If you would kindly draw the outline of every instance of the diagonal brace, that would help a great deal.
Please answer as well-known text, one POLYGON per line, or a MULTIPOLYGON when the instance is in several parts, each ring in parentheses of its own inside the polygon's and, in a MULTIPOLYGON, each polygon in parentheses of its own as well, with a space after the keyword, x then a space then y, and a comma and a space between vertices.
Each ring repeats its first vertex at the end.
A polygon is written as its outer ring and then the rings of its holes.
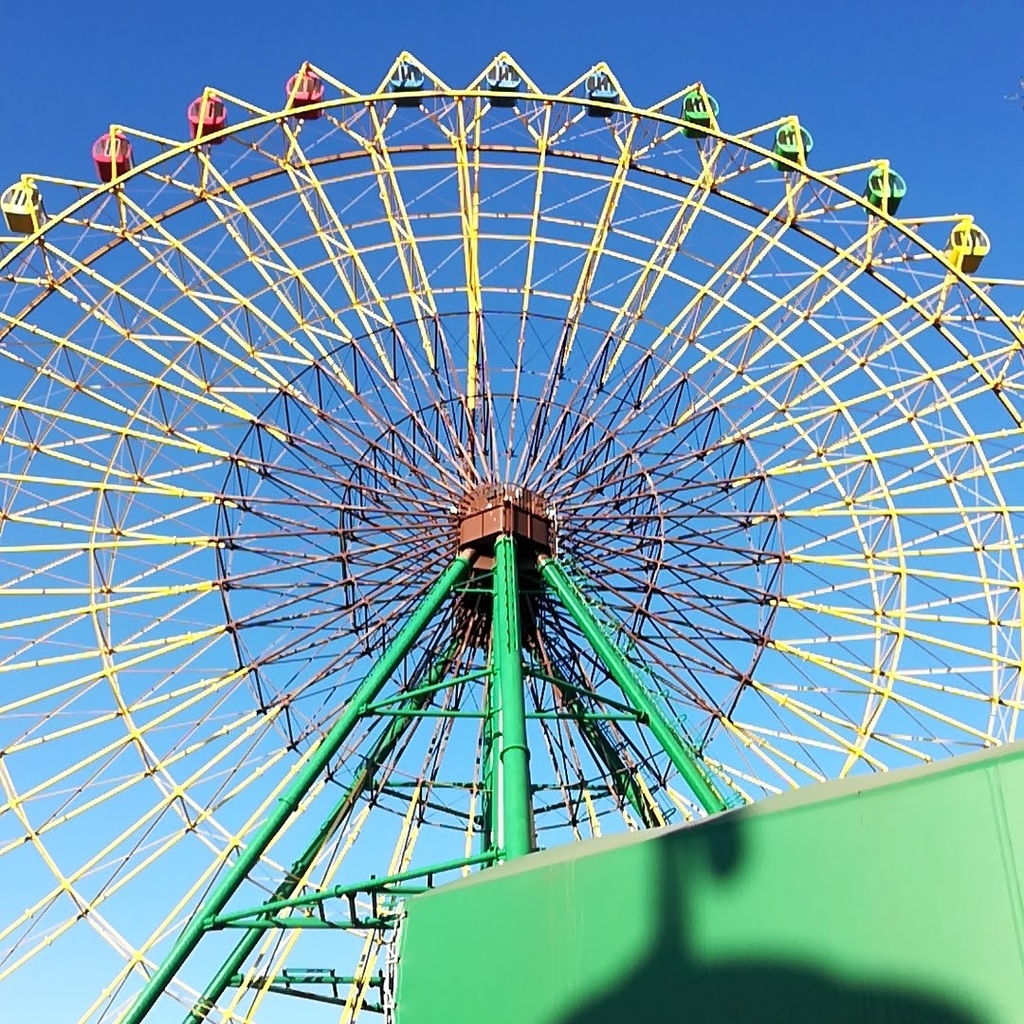
POLYGON ((185 927, 172 947, 121 1020, 121 1024, 140 1024, 193 951, 215 918, 223 909, 299 806, 302 800, 346 741, 369 705, 379 694, 451 592, 467 575, 475 553, 468 551, 460 554, 439 578, 363 681, 334 724, 315 749, 232 865, 185 927))
POLYGON ((712 813, 725 810, 727 805, 711 782, 700 763, 697 753, 681 739, 655 703, 623 654, 608 637, 580 592, 557 559, 542 555, 537 560, 543 578, 565 607, 629 703, 641 714, 660 745, 706 811, 712 813))
MULTIPOLYGON (((413 718, 394 719, 367 755, 363 766, 341 796, 313 839, 292 865, 288 873, 260 913, 267 914, 272 908, 268 905, 294 897, 314 860, 342 822, 346 820, 377 769, 383 764, 413 723, 413 718)), ((263 929, 251 928, 243 935, 185 1018, 183 1024, 202 1024, 233 980, 263 936, 263 929)), ((427 684, 405 695, 412 707, 422 707, 430 700, 445 677, 455 652, 455 644, 430 667, 427 684)))

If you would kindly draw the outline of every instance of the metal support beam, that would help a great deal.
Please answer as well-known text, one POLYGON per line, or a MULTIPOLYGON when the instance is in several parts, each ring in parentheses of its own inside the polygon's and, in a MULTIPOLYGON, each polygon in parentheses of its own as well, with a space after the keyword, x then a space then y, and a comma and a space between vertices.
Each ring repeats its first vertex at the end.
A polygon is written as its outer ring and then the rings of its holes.
POLYGON ((502 535, 495 543, 495 560, 493 584, 493 627, 492 656, 500 710, 500 792, 504 858, 510 859, 528 854, 532 848, 532 820, 529 766, 529 749, 527 740, 520 626, 518 578, 515 541, 511 535, 502 535))
MULTIPOLYGON (((272 895, 269 903, 290 899, 295 894, 316 857, 348 816, 378 769, 413 725, 413 718, 396 718, 391 722, 366 757, 364 764, 323 823, 314 838, 291 866, 285 878, 272 895)), ((251 929, 241 938, 185 1018, 183 1024, 202 1024, 227 988, 241 984, 238 973, 265 933, 263 929, 251 929)), ((430 667, 427 684, 408 694, 409 705, 420 708, 431 699, 446 674, 455 651, 454 647, 430 667)))
POLYGON ((537 560, 544 579, 561 601, 627 700, 643 717, 651 731, 697 799, 708 813, 723 811, 727 805, 706 775, 697 755, 679 736, 662 714, 625 657, 608 637, 576 586, 556 559, 542 555, 537 560))
MULTIPOLYGON (((488 864, 494 860, 494 854, 489 852, 437 863, 381 877, 374 876, 356 883, 350 883, 292 898, 267 902, 257 907, 238 910, 216 916, 210 927, 222 928, 237 924, 256 927, 263 915, 299 908, 317 907, 332 900, 341 900, 361 894, 418 894, 434 887, 434 876, 470 866, 488 864), (426 879, 425 884, 410 886, 404 884, 419 879, 426 879)), ((315 926, 336 927, 334 923, 318 918, 312 920, 315 926)), ((301 925, 303 921, 297 917, 294 923, 301 925)))
POLYGON ((121 1024, 140 1024, 193 951, 217 914, 221 912, 300 804, 302 800, 343 745, 371 702, 376 698, 456 585, 466 577, 474 556, 470 553, 461 553, 442 574, 356 691, 330 730, 316 748, 232 865, 188 923, 171 949, 121 1020, 121 1024))

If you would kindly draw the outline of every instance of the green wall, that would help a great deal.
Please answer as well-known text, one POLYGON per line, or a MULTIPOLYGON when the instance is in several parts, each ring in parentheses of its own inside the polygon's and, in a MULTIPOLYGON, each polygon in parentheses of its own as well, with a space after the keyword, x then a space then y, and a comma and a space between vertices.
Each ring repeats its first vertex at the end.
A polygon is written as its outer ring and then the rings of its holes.
POLYGON ((592 841, 527 857, 411 899, 401 933, 397 981, 397 1024, 542 1024, 608 1024, 635 1021, 740 1022, 801 1024, 884 1021, 896 1024, 1020 1024, 1024 1019, 1024 743, 909 772, 838 782, 790 793, 695 825, 592 841))

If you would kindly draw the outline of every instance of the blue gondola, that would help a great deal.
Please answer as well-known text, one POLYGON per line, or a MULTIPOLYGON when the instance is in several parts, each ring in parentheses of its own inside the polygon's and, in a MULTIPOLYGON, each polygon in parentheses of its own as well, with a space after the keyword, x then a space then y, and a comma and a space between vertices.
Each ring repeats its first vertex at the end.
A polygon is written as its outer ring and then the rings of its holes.
POLYGON ((402 61, 397 67, 389 80, 390 91, 395 95, 395 102, 397 106, 417 107, 421 101, 420 97, 407 95, 423 91, 425 83, 425 77, 421 68, 411 61, 402 61))
POLYGON ((589 102, 587 112, 590 117, 608 118, 612 112, 609 107, 619 102, 619 94, 607 72, 603 71, 595 71, 590 74, 586 81, 586 89, 589 102))
POLYGON ((516 96, 522 85, 522 78, 511 64, 504 60, 497 60, 486 76, 486 86, 487 90, 501 95, 492 96, 489 100, 491 107, 510 108, 515 106, 516 96))

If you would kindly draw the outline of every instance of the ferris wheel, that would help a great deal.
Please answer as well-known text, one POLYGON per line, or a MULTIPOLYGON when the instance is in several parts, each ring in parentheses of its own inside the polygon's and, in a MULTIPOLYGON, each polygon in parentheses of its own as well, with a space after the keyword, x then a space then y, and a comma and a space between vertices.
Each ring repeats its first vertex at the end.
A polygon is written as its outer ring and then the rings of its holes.
POLYGON ((94 180, 28 174, 0 196, 0 560, 0 870, 0 981, 5 1006, 39 1008, 53 1021, 339 1021, 393 1019, 389 966, 403 899, 434 885, 559 843, 688 820, 822 780, 901 767, 1009 741, 1020 735, 1023 440, 1020 282, 980 277, 990 240, 969 215, 907 217, 905 182, 886 160, 818 170, 812 134, 793 116, 744 130, 698 82, 649 108, 637 108, 606 64, 547 94, 505 53, 468 85, 451 87, 406 52, 368 95, 306 63, 266 107, 209 87, 186 108, 180 139, 110 124, 92 149, 94 180))

